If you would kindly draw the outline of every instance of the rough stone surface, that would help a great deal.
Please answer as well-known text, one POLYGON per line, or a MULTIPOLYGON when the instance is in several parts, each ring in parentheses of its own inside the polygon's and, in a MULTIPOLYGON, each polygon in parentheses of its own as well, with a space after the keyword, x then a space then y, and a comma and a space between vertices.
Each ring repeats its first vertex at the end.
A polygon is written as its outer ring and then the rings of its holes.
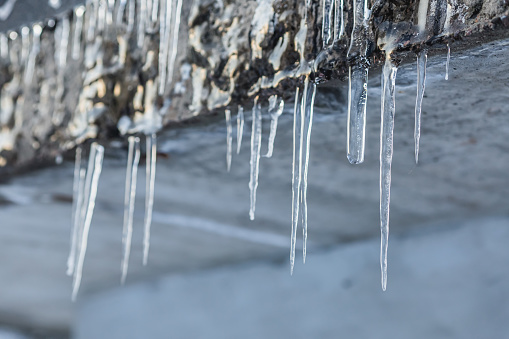
MULTIPOLYGON (((346 58, 352 29, 352 6, 350 1, 344 1, 345 34, 332 48, 322 52, 321 29, 322 1, 310 1, 307 11, 304 0, 290 2, 278 0, 242 1, 184 0, 176 66, 171 84, 162 97, 157 96, 159 38, 157 29, 148 31, 141 49, 136 46, 136 29, 129 35, 124 24, 115 28, 109 27, 101 33, 88 38, 83 34, 83 51, 78 60, 70 60, 64 71, 55 65, 55 28, 47 27, 43 30, 41 53, 37 56, 35 81, 27 87, 22 85, 21 79, 26 66, 23 62, 3 61, 0 80, 1 93, 12 101, 13 111, 4 108, 0 163, 4 164, 4 174, 14 167, 33 166, 34 162, 48 160, 88 139, 110 140, 121 137, 118 126, 121 117, 128 118, 127 133, 146 132, 146 122, 155 115, 158 127, 208 113, 223 107, 249 103, 255 95, 265 96, 276 93, 287 98, 311 68, 315 59, 316 72, 312 75, 319 81, 345 78, 348 64, 360 62, 358 51, 354 50, 346 58), (58 99, 59 77, 63 77, 64 92, 62 103, 58 99)), ((377 67, 384 58, 380 43, 387 35, 398 44, 393 60, 399 61, 424 44, 432 46, 449 41, 465 39, 470 46, 477 44, 477 38, 487 41, 507 36, 507 18, 509 5, 506 1, 450 0, 451 12, 450 25, 446 26, 446 1, 431 1, 425 35, 416 32, 418 1, 374 1, 369 3, 373 13, 364 33, 363 45, 368 51, 362 62, 377 67)), ((68 15, 75 23, 74 15, 63 13, 57 17, 57 28, 68 15)), ((85 31, 87 26, 88 12, 92 12, 92 5, 88 3, 85 15, 85 31)), ((21 49, 19 37, 10 49, 21 49)), ((72 23, 69 50, 71 49, 74 26, 72 23)))

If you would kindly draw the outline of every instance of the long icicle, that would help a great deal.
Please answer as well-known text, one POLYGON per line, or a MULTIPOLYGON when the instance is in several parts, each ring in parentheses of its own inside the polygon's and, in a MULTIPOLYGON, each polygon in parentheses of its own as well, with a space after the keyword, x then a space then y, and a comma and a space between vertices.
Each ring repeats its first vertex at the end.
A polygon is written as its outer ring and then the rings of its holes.
POLYGON ((124 284, 126 279, 128 268, 131 246, 133 227, 133 222, 135 201, 137 177, 138 166, 140 157, 140 141, 138 137, 130 136, 128 139, 129 144, 127 168, 125 188, 124 211, 123 236, 122 235, 123 251, 123 256, 121 268, 122 275, 121 276, 121 283, 124 284))
MULTIPOLYGON (((312 82, 309 86, 307 96, 306 94, 307 100, 304 104, 306 134, 304 148, 305 146, 305 154, 303 174, 301 190, 302 203, 303 241, 303 262, 306 263, 307 248, 308 226, 307 190, 309 166, 310 152, 310 145, 314 111, 314 104, 316 92, 316 83, 312 82)), ((307 77, 306 82, 309 81, 307 77)))
POLYGON ((293 272, 295 262, 295 258, 296 236, 299 219, 301 175, 300 175, 302 159, 302 134, 301 127, 302 129, 301 115, 302 117, 300 102, 301 95, 300 94, 300 88, 297 86, 294 108, 293 142, 292 181, 292 219, 291 238, 290 261, 290 265, 291 275, 293 272))
POLYGON ((397 69, 393 64, 389 56, 387 56, 383 72, 381 102, 382 100, 381 109, 380 162, 380 214, 381 236, 381 251, 380 255, 381 271, 381 282, 383 291, 386 291, 387 279, 387 259, 389 232, 390 199, 391 179, 391 169, 393 153, 393 139, 395 106, 395 84, 397 69))
POLYGON ((449 43, 447 45, 447 54, 446 67, 446 71, 445 80, 449 80, 449 70, 451 54, 451 51, 449 43))
POLYGON ((271 158, 273 154, 275 140, 277 132, 278 124, 278 118, 282 115, 284 108, 284 102, 282 98, 278 98, 277 95, 274 95, 269 98, 269 112, 271 117, 270 134, 269 133, 268 149, 266 155, 263 157, 271 158))
POLYGON ((237 154, 239 154, 241 149, 244 127, 244 109, 242 106, 238 106, 237 123, 237 154))
POLYGON ((80 239, 80 243, 76 265, 74 273, 72 300, 76 300, 77 294, 79 290, 81 283, 84 261, 86 253, 88 241, 88 236, 93 215, 97 193, 99 179, 102 171, 102 167, 104 156, 104 147, 94 142, 91 146, 89 161, 85 183, 85 198, 81 214, 82 218, 82 233, 80 239))
POLYGON ((366 110, 367 94, 368 68, 360 65, 354 65, 349 68, 348 116, 347 129, 347 158, 351 164, 359 164, 364 161, 365 147, 366 110))
POLYGON ((152 217, 153 211, 155 188, 156 161, 157 159, 157 135, 154 133, 146 137, 146 191, 145 210, 144 229, 143 252, 143 265, 147 265, 150 245, 150 241, 152 217))
POLYGON ((225 120, 226 124, 227 136, 226 140, 227 142, 226 163, 227 167, 227 171, 230 172, 232 159, 232 145, 233 143, 232 132, 231 111, 227 109, 226 111, 225 109, 225 120))
POLYGON ((258 184, 259 169, 259 165, 261 148, 262 126, 261 106, 259 102, 259 97, 257 96, 254 101, 252 113, 251 147, 250 168, 250 179, 249 183, 250 193, 250 213, 249 211, 250 220, 255 220, 256 196, 258 184))
POLYGON ((82 205, 84 191, 84 178, 85 170, 82 166, 82 149, 79 145, 76 150, 73 187, 73 200, 72 215, 71 242, 71 246, 67 262, 67 275, 71 276, 74 272, 76 256, 76 249, 78 240, 79 228, 79 217, 82 205))
POLYGON ((424 96, 426 77, 427 55, 427 50, 424 49, 418 54, 417 59, 417 91, 415 111, 415 127, 414 131, 415 151, 415 161, 417 165, 419 158, 420 137, 421 133, 421 126, 422 104, 424 96))

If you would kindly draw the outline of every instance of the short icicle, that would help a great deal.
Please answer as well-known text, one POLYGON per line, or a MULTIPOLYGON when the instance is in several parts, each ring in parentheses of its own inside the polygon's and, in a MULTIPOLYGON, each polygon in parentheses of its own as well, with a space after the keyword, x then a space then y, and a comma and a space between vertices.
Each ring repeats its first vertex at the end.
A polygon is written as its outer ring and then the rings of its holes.
POLYGON ((237 154, 239 154, 241 149, 244 127, 244 110, 242 106, 238 106, 237 123, 237 154))
POLYGON ((397 71, 397 67, 392 62, 388 54, 383 71, 381 99, 381 110, 380 161, 380 214, 381 236, 381 252, 380 256, 381 270, 381 282, 383 291, 386 291, 387 279, 387 259, 389 232, 390 199, 391 179, 391 169, 393 153, 393 139, 395 106, 395 83, 397 71))
POLYGON ((274 95, 269 98, 269 113, 271 117, 271 122, 269 138, 267 154, 263 157, 271 158, 273 154, 275 140, 277 132, 278 124, 278 118, 282 115, 284 108, 284 102, 282 98, 278 98, 277 95, 274 95))
POLYGON ((366 110, 367 93, 368 70, 365 66, 357 65, 349 67, 349 81, 347 127, 347 158, 351 164, 359 164, 364 161, 365 147, 366 110))
POLYGON ((226 159, 227 171, 230 172, 232 159, 232 145, 233 143, 232 130, 231 111, 227 109, 226 111, 225 109, 225 117, 227 136, 226 138, 227 144, 226 159))
POLYGON ((303 129, 304 125, 302 122, 303 114, 301 110, 300 100, 302 96, 299 87, 297 87, 294 108, 293 140, 293 150, 292 173, 292 219, 291 238, 290 261, 290 272, 293 276, 293 271, 295 262, 296 242, 298 223, 299 223, 300 207, 301 180, 302 160, 303 129))
POLYGON ((447 52, 446 69, 445 80, 449 80, 449 70, 451 54, 451 51, 449 43, 447 45, 447 52))
POLYGON ((305 116, 304 118, 305 126, 305 143, 302 145, 306 148, 303 153, 305 154, 304 163, 304 167, 302 173, 303 177, 301 187, 302 212, 303 234, 303 262, 306 263, 307 248, 308 226, 307 190, 310 153, 310 145, 314 111, 314 104, 316 92, 316 85, 314 82, 308 85, 309 81, 307 77, 305 87, 308 87, 308 92, 302 102, 302 111, 305 116))
POLYGON ((344 25, 343 8, 344 6, 343 1, 345 0, 335 0, 334 7, 335 7, 334 12, 334 43, 338 42, 344 33, 344 25))
POLYGON ((99 179, 101 174, 104 157, 104 147, 94 142, 91 146, 88 167, 86 173, 83 205, 81 209, 80 224, 80 232, 81 230, 79 245, 77 253, 76 265, 74 271, 73 287, 72 292, 72 301, 76 300, 77 294, 79 290, 81 283, 84 261, 87 249, 88 241, 88 237, 96 201, 99 179))
POLYGON ((252 113, 251 147, 250 168, 250 179, 249 183, 250 195, 250 213, 249 211, 250 220, 255 220, 256 196, 258 184, 259 169, 259 165, 261 148, 262 126, 261 106, 259 102, 259 97, 257 96, 254 101, 252 113))
POLYGON ((146 136, 146 186, 145 209, 144 228, 143 251, 143 266, 147 265, 150 245, 151 226, 152 220, 154 200, 155 188, 156 161, 157 159, 157 135, 154 133, 146 136))
POLYGON ((414 131, 415 149, 415 160, 416 164, 418 163, 419 155, 420 140, 421 130, 421 126, 422 104, 424 95, 426 78, 427 52, 428 51, 424 49, 418 54, 417 59, 417 93, 415 111, 415 127, 414 131))
POLYGON ((330 47, 333 39, 333 32, 332 28, 333 20, 332 13, 333 15, 333 0, 323 0, 323 5, 322 3, 323 8, 322 27, 322 33, 323 49, 330 47))
POLYGON ((124 284, 126 279, 128 268, 131 246, 133 227, 134 208, 135 204, 136 187, 138 166, 140 158, 140 141, 138 137, 130 136, 128 139, 129 144, 127 168, 125 188, 124 211, 123 234, 122 238, 123 250, 123 257, 121 267, 121 283, 124 284))
POLYGON ((79 145, 76 150, 74 174, 73 189, 72 225, 71 232, 71 246, 67 262, 67 275, 72 276, 74 272, 76 257, 76 250, 80 232, 79 227, 81 210, 83 203, 84 186, 85 174, 85 170, 82 166, 82 149, 79 145))

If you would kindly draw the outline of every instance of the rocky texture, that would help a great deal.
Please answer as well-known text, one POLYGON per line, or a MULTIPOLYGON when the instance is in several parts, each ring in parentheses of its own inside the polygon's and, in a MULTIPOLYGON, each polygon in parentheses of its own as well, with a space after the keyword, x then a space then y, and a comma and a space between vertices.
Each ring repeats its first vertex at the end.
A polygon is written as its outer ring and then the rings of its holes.
MULTIPOLYGON (((82 51, 75 61, 71 56, 77 13, 59 15, 55 28, 47 25, 42 32, 40 52, 35 59, 36 69, 33 81, 27 85, 22 80, 27 66, 20 37, 10 42, 10 55, 2 60, 0 84, 2 98, 2 130, 0 134, 0 165, 4 166, 4 174, 9 168, 33 165, 35 160, 48 160, 88 139, 112 140, 121 137, 122 133, 144 132, 211 112, 223 107, 249 103, 255 95, 279 94, 284 97, 291 96, 300 79, 316 67, 312 76, 321 81, 346 78, 348 64, 361 62, 375 68, 385 57, 381 49, 388 40, 395 44, 395 61, 402 60, 408 53, 425 45, 437 45, 443 50, 442 42, 465 40, 465 45, 477 44, 479 39, 488 40, 507 36, 509 2, 505 1, 460 0, 430 1, 424 33, 417 33, 419 1, 370 1, 371 18, 363 30, 365 57, 361 58, 355 48, 347 55, 353 23, 351 1, 344 1, 345 34, 332 47, 322 51, 322 1, 309 1, 307 10, 304 1, 259 0, 254 1, 193 0, 184 2, 178 46, 177 62, 171 82, 162 96, 157 95, 159 42, 158 26, 148 27, 141 49, 137 44, 137 22, 132 33, 126 25, 127 13, 122 25, 108 25, 89 34, 90 15, 95 12, 92 1, 87 6, 81 44, 82 51), (68 55, 65 68, 57 65, 54 54, 62 40, 62 32, 55 34, 66 18, 70 19, 68 55)), ((100 3, 99 10, 107 7, 105 1, 100 3)))

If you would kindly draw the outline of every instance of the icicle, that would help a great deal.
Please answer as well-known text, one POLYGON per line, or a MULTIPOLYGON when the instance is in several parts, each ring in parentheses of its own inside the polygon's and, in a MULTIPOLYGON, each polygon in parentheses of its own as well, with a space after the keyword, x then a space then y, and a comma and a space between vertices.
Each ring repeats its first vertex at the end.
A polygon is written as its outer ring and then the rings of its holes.
POLYGON ((294 108, 293 144, 292 189, 292 218, 291 241, 290 261, 291 273, 292 275, 295 261, 295 253, 297 230, 299 220, 299 216, 301 185, 302 154, 303 134, 303 129, 304 125, 301 120, 303 115, 301 111, 301 107, 299 104, 301 96, 299 87, 297 87, 294 108))
MULTIPOLYGON (((316 92, 316 83, 312 83, 308 88, 308 92, 303 96, 302 105, 302 110, 304 117, 305 142, 302 146, 306 147, 302 153, 305 153, 302 183, 301 188, 302 212, 303 234, 303 262, 306 263, 307 246, 308 224, 307 201, 307 189, 309 165, 310 153, 310 144, 314 111, 314 104, 316 92)), ((305 87, 308 87, 309 78, 306 78, 305 87)))
POLYGON ((21 62, 24 63, 27 61, 29 55, 30 43, 30 31, 29 27, 25 26, 21 29, 22 50, 21 51, 21 62))
POLYGON ((29 55, 27 63, 27 67, 24 80, 25 84, 28 85, 32 82, 35 68, 36 59, 39 53, 40 49, 40 40, 42 32, 42 26, 36 23, 33 27, 32 49, 29 55))
POLYGON ((231 168, 232 154, 232 145, 233 141, 232 136, 232 128, 231 115, 231 111, 227 109, 226 111, 225 109, 225 117, 227 133, 227 147, 226 158, 227 170, 229 173, 231 168))
POLYGON ((71 276, 74 272, 76 257, 76 250, 79 234, 81 233, 79 229, 79 217, 81 213, 82 204, 83 200, 84 188, 85 170, 82 166, 82 149, 80 145, 76 150, 75 166, 74 171, 73 194, 72 220, 71 239, 71 247, 67 262, 67 275, 71 276))
POLYGON ((343 6, 343 0, 335 0, 335 4, 334 5, 335 9, 334 16, 334 43, 335 43, 340 40, 340 39, 344 33, 344 27, 343 6))
POLYGON ((237 123, 237 154, 239 154, 240 153, 243 136, 244 126, 244 110, 242 106, 238 106, 237 123))
POLYGON ((129 146, 127 168, 125 188, 124 211, 123 236, 122 235, 123 251, 123 256, 121 268, 122 273, 121 278, 121 283, 124 284, 126 279, 128 268, 131 246, 133 227, 134 208, 136 191, 137 173, 140 156, 140 139, 132 136, 128 138, 129 146))
POLYGON ((446 71, 445 80, 449 80, 449 69, 451 53, 450 46, 448 42, 447 47, 447 56, 446 67, 446 71))
POLYGON ((356 65, 349 68, 349 90, 347 133, 347 158, 351 164, 359 164, 364 161, 365 143, 366 112, 367 92, 368 70, 366 67, 360 65, 356 65))
POLYGON ((171 3, 167 3, 166 1, 162 1, 161 4, 160 16, 159 53, 159 89, 158 93, 162 96, 164 94, 167 78, 168 49, 170 44, 170 34, 171 24, 172 8, 171 3))
POLYGON ((75 11, 75 16, 76 18, 74 31, 73 42, 72 56, 73 60, 79 60, 81 52, 81 40, 83 28, 83 18, 85 11, 85 7, 83 6, 79 6, 75 11))
POLYGON ((274 95, 269 98, 269 111, 271 118, 271 122, 269 140, 267 153, 264 157, 270 158, 273 154, 274 144, 276 136, 278 124, 278 120, 283 112, 284 108, 284 102, 280 97, 278 101, 277 95, 274 95))
POLYGON ((129 4, 128 8, 127 21, 127 28, 126 30, 128 34, 131 34, 132 33, 134 29, 135 15, 136 11, 135 4, 135 0, 129 0, 128 4, 129 4))
POLYGON ((172 42, 171 53, 169 62, 168 67, 168 83, 171 84, 174 71, 174 67, 176 60, 178 50, 178 46, 180 27, 181 20, 182 0, 175 0, 177 1, 176 5, 176 9, 172 32, 172 42))
POLYGON ((70 32, 70 22, 68 17, 66 16, 63 20, 60 28, 61 32, 60 35, 61 37, 59 42, 58 53, 58 63, 59 67, 61 70, 65 68, 67 63, 68 48, 68 44, 70 32))
POLYGON ((137 42, 138 48, 142 48, 144 43, 145 35, 146 18, 147 14, 146 1, 148 0, 138 0, 139 13, 138 15, 137 42))
POLYGON ((97 6, 97 12, 96 10, 97 16, 97 28, 98 32, 104 32, 106 25, 106 20, 107 6, 105 2, 107 0, 96 0, 97 6))
POLYGON ((390 198, 391 178, 391 168, 393 153, 393 136, 395 108, 395 83, 397 71, 397 67, 393 65, 388 54, 383 71, 381 99, 382 99, 381 109, 380 164, 380 212, 381 234, 381 253, 380 257, 381 267, 381 278, 382 288, 385 292, 387 283, 387 258, 389 231, 390 198))
POLYGON ((322 29, 323 50, 324 49, 328 48, 331 44, 331 40, 332 36, 333 33, 331 28, 332 22, 333 3, 331 2, 334 0, 323 0, 323 5, 322 3, 323 8, 322 29))
POLYGON ((258 101, 259 97, 257 96, 254 101, 252 113, 251 147, 250 170, 250 180, 249 184, 250 192, 250 220, 255 220, 256 195, 258 184, 259 166, 261 146, 262 125, 261 106, 258 101))
POLYGON ((121 26, 123 24, 124 20, 125 11, 127 4, 127 0, 120 0, 119 3, 117 10, 116 19, 116 24, 117 26, 121 26))
POLYGON ((8 39, 5 33, 0 33, 0 55, 3 60, 7 59, 9 54, 8 39))
POLYGON ((107 25, 110 26, 113 24, 113 17, 115 6, 115 4, 116 0, 107 0, 107 25))
POLYGON ((97 19, 97 15, 96 6, 95 0, 88 0, 87 5, 88 9, 86 12, 87 17, 86 22, 87 22, 86 39, 87 41, 91 41, 94 39, 95 35, 97 19))
POLYGON ((93 215, 97 193, 99 179, 101 174, 104 155, 104 147, 94 142, 91 146, 88 169, 86 174, 83 205, 80 218, 80 229, 81 233, 77 259, 74 274, 72 297, 73 300, 75 300, 81 284, 83 266, 87 248, 88 236, 93 215))
POLYGON ((154 133, 146 137, 146 186, 145 209, 144 229, 143 252, 143 265, 147 265, 150 245, 150 235, 154 202, 155 184, 156 165, 157 155, 157 135, 154 133))
POLYGON ((417 93, 415 111, 415 127, 414 131, 415 149, 415 158, 416 164, 418 163, 419 153, 420 140, 421 126, 421 122, 422 104, 424 95, 426 78, 427 51, 428 50, 423 49, 418 55, 417 60, 417 93))
POLYGON ((156 24, 158 20, 159 2, 159 0, 153 0, 152 10, 151 15, 151 19, 154 24, 156 24))

